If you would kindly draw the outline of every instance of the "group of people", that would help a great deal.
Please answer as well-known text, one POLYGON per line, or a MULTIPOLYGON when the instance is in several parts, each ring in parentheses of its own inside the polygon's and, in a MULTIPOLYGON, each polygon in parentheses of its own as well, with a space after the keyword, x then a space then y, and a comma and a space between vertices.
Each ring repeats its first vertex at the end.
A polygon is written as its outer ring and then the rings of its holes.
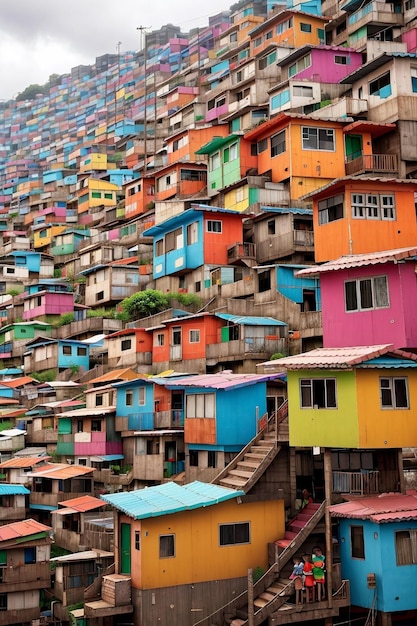
POLYGON ((312 554, 304 554, 302 558, 297 556, 293 558, 293 570, 289 578, 294 581, 296 596, 296 602, 299 603, 303 601, 303 593, 305 590, 305 601, 308 602, 320 601, 324 599, 325 591, 325 557, 320 547, 313 547, 312 554))

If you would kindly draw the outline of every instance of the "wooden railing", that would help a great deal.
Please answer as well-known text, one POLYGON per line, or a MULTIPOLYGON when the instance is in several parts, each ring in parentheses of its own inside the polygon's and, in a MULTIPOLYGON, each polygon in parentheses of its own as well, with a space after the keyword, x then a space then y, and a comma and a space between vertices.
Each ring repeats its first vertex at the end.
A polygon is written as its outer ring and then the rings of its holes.
POLYGON ((368 493, 379 493, 379 471, 375 470, 374 471, 352 472, 344 472, 336 471, 332 472, 333 492, 336 493, 344 493, 362 495, 368 493))
POLYGON ((398 160, 397 155, 392 154, 372 154, 368 155, 361 155, 356 158, 347 161, 345 165, 346 175, 354 174, 360 172, 374 172, 396 174, 398 173, 398 160))

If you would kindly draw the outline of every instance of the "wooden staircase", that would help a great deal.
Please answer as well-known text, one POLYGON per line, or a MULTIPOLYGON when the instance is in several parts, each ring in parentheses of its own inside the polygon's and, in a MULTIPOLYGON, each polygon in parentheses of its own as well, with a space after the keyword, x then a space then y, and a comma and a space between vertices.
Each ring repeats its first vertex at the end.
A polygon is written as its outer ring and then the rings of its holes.
MULTIPOLYGON (((284 421, 288 414, 287 404, 285 403, 284 411, 280 409, 267 420, 267 416, 263 416, 259 422, 260 426, 257 434, 241 451, 211 482, 220 485, 238 490, 242 490, 246 493, 250 490, 263 474, 275 458, 281 447, 278 436, 280 423, 284 421)), ((282 430, 286 433, 285 426, 282 430)))

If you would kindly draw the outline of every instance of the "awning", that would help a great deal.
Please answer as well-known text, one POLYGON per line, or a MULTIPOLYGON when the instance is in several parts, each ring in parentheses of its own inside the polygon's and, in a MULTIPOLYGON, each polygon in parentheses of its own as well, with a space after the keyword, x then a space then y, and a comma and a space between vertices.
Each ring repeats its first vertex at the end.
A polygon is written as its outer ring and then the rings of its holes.
POLYGON ((58 509, 58 507, 57 506, 38 504, 29 504, 29 507, 30 509, 47 511, 54 511, 58 509))
POLYGON ((91 457, 90 460, 92 462, 102 462, 120 460, 124 459, 124 455, 122 454, 115 454, 111 455, 104 455, 91 457))

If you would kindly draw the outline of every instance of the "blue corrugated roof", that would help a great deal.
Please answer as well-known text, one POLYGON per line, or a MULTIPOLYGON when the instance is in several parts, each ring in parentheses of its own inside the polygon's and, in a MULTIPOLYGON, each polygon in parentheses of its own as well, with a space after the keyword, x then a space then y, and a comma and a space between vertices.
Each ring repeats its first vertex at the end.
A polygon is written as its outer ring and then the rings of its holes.
POLYGON ((275 207, 265 206, 261 205, 261 210, 265 212, 272 212, 286 214, 290 213, 294 214, 305 215, 312 215, 314 210, 310 209, 293 207, 275 207))
POLYGON ((57 506, 38 504, 31 504, 30 502, 29 507, 29 508, 34 510, 53 511, 58 509, 58 507, 57 506))
POLYGON ((206 507, 244 495, 244 491, 231 489, 208 483, 196 481, 189 484, 181 486, 173 482, 133 491, 105 495, 101 495, 100 498, 134 519, 142 519, 171 514, 183 511, 206 507))
POLYGON ((0 496, 7 495, 28 495, 31 493, 30 492, 27 488, 22 485, 14 484, 0 484, 0 496))
POLYGON ((240 316, 224 313, 216 313, 215 316, 222 319, 232 322, 236 324, 248 325, 257 326, 287 326, 287 324, 274 318, 270 317, 246 316, 240 316))
POLYGON ((358 365, 357 367, 362 368, 389 368, 387 369, 396 368, 417 368, 417 362, 412 360, 397 358, 384 355, 367 361, 358 365))

